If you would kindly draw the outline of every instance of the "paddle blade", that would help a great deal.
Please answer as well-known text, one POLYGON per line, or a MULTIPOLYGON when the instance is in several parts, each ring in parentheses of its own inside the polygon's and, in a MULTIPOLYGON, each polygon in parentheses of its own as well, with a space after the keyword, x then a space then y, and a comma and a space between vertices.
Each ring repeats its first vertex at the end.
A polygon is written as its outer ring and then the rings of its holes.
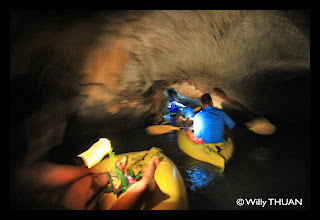
POLYGON ((199 106, 195 108, 194 107, 194 112, 197 112, 201 110, 201 107, 199 106))
POLYGON ((174 130, 180 130, 180 128, 179 127, 175 127, 170 125, 152 125, 154 126, 150 126, 145 129, 146 133, 150 135, 159 135, 167 133, 174 130))
POLYGON ((258 134, 265 135, 272 135, 276 130, 276 126, 270 123, 268 119, 262 118, 257 118, 255 119, 254 119, 249 122, 245 123, 248 129, 258 134))

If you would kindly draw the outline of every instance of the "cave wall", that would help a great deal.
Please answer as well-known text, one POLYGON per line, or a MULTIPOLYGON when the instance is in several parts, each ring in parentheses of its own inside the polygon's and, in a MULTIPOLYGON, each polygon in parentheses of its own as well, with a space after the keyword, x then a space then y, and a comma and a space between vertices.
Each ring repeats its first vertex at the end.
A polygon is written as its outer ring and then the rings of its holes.
MULTIPOLYGON (((146 90, 154 80, 186 80, 190 82, 203 92, 210 92, 216 87, 223 89, 231 97, 239 100, 254 111, 257 110, 256 106, 255 91, 246 88, 256 84, 261 84, 266 79, 274 77, 273 81, 284 80, 296 75, 294 70, 299 68, 303 72, 308 72, 310 63, 310 47, 308 35, 292 23, 282 12, 276 11, 159 11, 146 15, 137 21, 130 24, 135 41, 131 53, 131 58, 124 73, 123 90, 134 87, 138 93, 146 90)), ((199 97, 196 90, 193 98, 199 97)), ((192 97, 191 92, 187 95, 192 97)))
POLYGON ((310 70, 310 44, 308 12, 278 11, 241 11, 236 10, 206 11, 33 11, 10 11, 10 87, 11 119, 12 161, 16 160, 16 153, 21 151, 20 145, 26 145, 23 156, 29 165, 40 158, 51 148, 61 143, 70 115, 76 115, 86 124, 98 124, 105 129, 122 130, 136 126, 142 126, 151 115, 156 123, 161 120, 161 110, 166 102, 165 89, 175 88, 184 96, 197 99, 201 93, 214 92, 214 88, 220 88, 228 97, 258 115, 268 115, 269 117, 294 119, 293 105, 298 107, 305 116, 301 120, 306 120, 305 107, 308 103, 308 86, 310 70), (291 89, 281 92, 292 81, 302 90, 291 89))

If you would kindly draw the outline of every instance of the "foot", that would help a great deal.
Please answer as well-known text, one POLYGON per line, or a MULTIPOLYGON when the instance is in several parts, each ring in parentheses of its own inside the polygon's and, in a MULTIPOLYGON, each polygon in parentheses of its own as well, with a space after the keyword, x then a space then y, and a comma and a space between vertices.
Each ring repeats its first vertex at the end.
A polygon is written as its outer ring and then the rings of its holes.
POLYGON ((155 181, 154 180, 154 175, 156 168, 160 163, 160 161, 157 156, 154 156, 149 162, 147 169, 144 174, 141 180, 133 184, 126 192, 135 190, 142 191, 148 190, 153 191, 156 185, 155 181))
POLYGON ((143 203, 140 203, 145 201, 143 197, 146 196, 145 192, 151 191, 155 188, 156 184, 154 180, 154 175, 156 168, 160 163, 160 160, 155 156, 150 160, 146 171, 144 175, 141 180, 133 184, 125 193, 121 195, 115 204, 116 205, 113 205, 112 209, 116 210, 120 210, 139 209, 143 203))
POLYGON ((142 178, 139 182, 141 182, 147 185, 147 188, 152 189, 155 187, 154 174, 157 167, 160 163, 160 161, 158 157, 156 156, 154 156, 149 162, 147 170, 146 169, 145 173, 142 178))

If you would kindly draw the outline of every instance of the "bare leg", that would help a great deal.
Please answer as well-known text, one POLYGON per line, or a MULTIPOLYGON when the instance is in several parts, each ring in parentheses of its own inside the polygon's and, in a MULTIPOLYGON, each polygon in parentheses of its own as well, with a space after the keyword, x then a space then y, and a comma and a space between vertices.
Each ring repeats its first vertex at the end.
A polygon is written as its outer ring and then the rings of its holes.
POLYGON ((152 190, 153 187, 155 183, 154 179, 154 175, 156 168, 159 164, 160 163, 159 159, 155 155, 150 161, 148 165, 148 167, 144 175, 141 180, 132 185, 118 200, 114 206, 111 208, 114 210, 126 210, 134 208, 142 194, 147 190, 152 190))
POLYGON ((91 175, 90 169, 83 167, 79 167, 68 165, 60 165, 52 163, 46 162, 38 162, 29 167, 25 167, 18 172, 17 174, 20 179, 19 181, 24 183, 25 186, 31 189, 51 190, 61 188, 59 187, 64 187, 81 178, 87 175, 91 175))
MULTIPOLYGON (((79 210, 85 209, 87 202, 97 193, 104 187, 108 184, 108 179, 106 173, 102 173, 100 174, 95 174, 83 177, 69 186, 63 195, 60 199, 59 203, 63 206, 70 209, 79 210)), ((134 184, 123 194, 112 208, 113 209, 123 210, 128 209, 132 209, 136 204, 141 195, 147 190, 151 190, 155 183, 154 180, 154 173, 156 168, 160 163, 159 159, 155 155, 150 161, 147 169, 142 179, 134 184)))
POLYGON ((108 179, 106 173, 102 173, 100 174, 95 174, 88 176, 86 176, 77 181, 70 185, 63 195, 60 199, 59 203, 63 206, 69 209, 78 210, 86 209, 85 208, 85 207, 87 203, 94 195, 100 191, 100 189, 106 186, 108 182, 108 179))

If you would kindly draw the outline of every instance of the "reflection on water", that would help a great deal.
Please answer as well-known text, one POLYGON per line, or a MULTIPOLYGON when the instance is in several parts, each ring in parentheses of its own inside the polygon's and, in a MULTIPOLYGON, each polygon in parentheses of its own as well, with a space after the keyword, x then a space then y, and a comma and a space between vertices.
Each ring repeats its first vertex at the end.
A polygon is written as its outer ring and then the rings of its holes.
POLYGON ((120 133, 111 133, 102 131, 92 130, 80 126, 74 125, 66 135, 64 144, 52 152, 51 160, 55 158, 56 162, 73 164, 71 158, 80 153, 101 137, 106 137, 110 139, 113 147, 116 154, 146 150, 152 147, 157 147, 162 149, 164 154, 170 158, 177 166, 184 180, 188 196, 190 209, 261 209, 261 207, 255 206, 246 206, 240 207, 236 205, 235 201, 239 198, 292 198, 303 199, 303 206, 295 207, 266 207, 263 209, 304 209, 309 207, 310 189, 310 174, 308 136, 307 131, 304 133, 295 128, 279 128, 275 134, 270 136, 263 136, 255 134, 249 131, 245 127, 237 126, 231 134, 235 145, 235 151, 223 174, 218 174, 213 165, 199 161, 187 155, 179 150, 175 132, 157 136, 150 136, 145 133, 143 128, 120 133))
POLYGON ((251 152, 250 152, 248 156, 249 156, 250 159, 258 161, 264 161, 270 159, 272 153, 272 149, 268 146, 261 146, 263 147, 258 147, 251 152))
POLYGON ((188 169, 186 170, 187 176, 185 179, 185 181, 189 183, 188 185, 192 191, 200 190, 205 188, 211 181, 214 181, 215 176, 213 172, 209 169, 204 169, 206 168, 202 165, 206 165, 203 163, 202 163, 192 166, 192 169, 188 169))

